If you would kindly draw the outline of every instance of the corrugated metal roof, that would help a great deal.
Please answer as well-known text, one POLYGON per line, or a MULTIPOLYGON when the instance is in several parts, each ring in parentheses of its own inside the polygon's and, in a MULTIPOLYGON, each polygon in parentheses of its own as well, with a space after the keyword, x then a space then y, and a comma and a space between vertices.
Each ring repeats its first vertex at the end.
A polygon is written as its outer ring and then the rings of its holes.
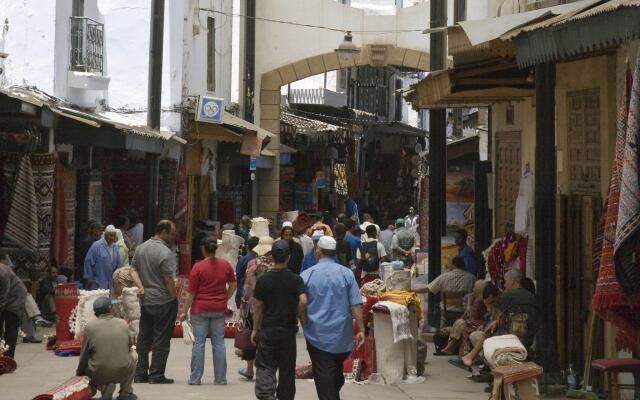
POLYGON ((339 130, 341 128, 335 125, 330 124, 320 121, 302 117, 289 113, 285 112, 281 112, 280 118, 281 122, 292 126, 298 129, 305 131, 330 132, 339 130))
POLYGON ((463 21, 457 23, 464 31, 473 46, 499 38, 506 33, 510 31, 539 20, 565 14, 595 3, 602 0, 584 0, 537 10, 536 10, 488 19, 463 21))
POLYGON ((640 0, 612 0, 600 5, 595 7, 589 10, 570 18, 565 22, 580 20, 580 19, 589 18, 597 15, 614 11, 621 8, 628 7, 640 7, 640 0))
POLYGON ((608 0, 577 13, 568 13, 544 24, 538 24, 511 34, 512 39, 517 49, 516 58, 518 65, 522 68, 546 62, 554 62, 571 57, 577 57, 581 55, 618 46, 624 42, 640 38, 640 0, 608 0))
POLYGON ((275 135, 273 133, 262 128, 252 123, 238 117, 232 114, 224 112, 223 117, 222 125, 228 125, 240 128, 240 129, 245 130, 256 132, 260 139, 264 139, 268 137, 272 137, 275 135))
POLYGON ((4 88, 0 88, 0 93, 12 98, 40 107, 46 107, 56 114, 99 128, 104 124, 110 125, 127 133, 131 133, 147 137, 166 141, 171 139, 183 144, 187 142, 175 133, 163 127, 161 130, 155 130, 148 128, 144 122, 125 114, 109 111, 94 113, 76 109, 62 100, 33 87, 17 86, 9 86, 4 88))

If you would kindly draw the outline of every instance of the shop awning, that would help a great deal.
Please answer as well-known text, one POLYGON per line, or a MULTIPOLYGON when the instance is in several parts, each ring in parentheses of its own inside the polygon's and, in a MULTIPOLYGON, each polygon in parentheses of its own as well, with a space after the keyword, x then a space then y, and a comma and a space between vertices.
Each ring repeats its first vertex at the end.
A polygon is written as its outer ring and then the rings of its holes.
POLYGON ((184 145, 186 141, 173 132, 165 128, 155 130, 148 128, 144 122, 125 114, 108 111, 95 113, 76 109, 61 100, 35 88, 18 86, 10 86, 0 89, 0 93, 14 99, 50 110, 53 114, 97 128, 114 128, 126 135, 135 136, 130 138, 125 138, 125 143, 131 144, 131 146, 126 145, 126 149, 146 151, 148 147, 150 152, 159 152, 157 143, 150 143, 147 147, 144 142, 150 140, 154 140, 162 142, 172 140, 184 145))
POLYGON ((244 134, 247 133, 257 133, 259 139, 263 140, 273 137, 274 134, 254 124, 244 120, 230 113, 223 113, 223 123, 217 124, 194 121, 194 127, 191 132, 192 138, 197 139, 210 139, 225 142, 242 143, 244 134))
POLYGON ((473 57, 477 56, 490 57, 508 57, 514 55, 514 48, 512 43, 504 38, 503 35, 518 28, 588 7, 602 0, 583 0, 567 4, 487 19, 478 20, 462 21, 447 29, 449 55, 456 57, 473 57))
POLYGON ((505 59, 498 59, 491 62, 473 66, 433 72, 418 83, 404 96, 416 108, 438 108, 464 106, 485 106, 497 102, 518 100, 534 95, 533 82, 527 75, 528 71, 518 70, 513 60, 505 59))
POLYGON ((379 122, 367 126, 366 134, 369 134, 385 136, 401 136, 424 137, 428 137, 428 132, 424 130, 417 128, 407 124, 395 121, 387 123, 383 122, 379 122))
POLYGON ((307 133, 330 132, 335 132, 342 128, 338 126, 334 125, 325 122, 296 115, 291 113, 281 112, 280 119, 281 123, 288 126, 297 133, 301 133, 303 134, 307 133))
POLYGON ((512 40, 517 50, 516 57, 517 63, 521 68, 547 62, 556 62, 565 59, 617 47, 622 43, 640 38, 640 0, 615 0, 605 1, 592 2, 589 6, 568 12, 551 19, 517 29, 504 35, 503 39, 512 40))

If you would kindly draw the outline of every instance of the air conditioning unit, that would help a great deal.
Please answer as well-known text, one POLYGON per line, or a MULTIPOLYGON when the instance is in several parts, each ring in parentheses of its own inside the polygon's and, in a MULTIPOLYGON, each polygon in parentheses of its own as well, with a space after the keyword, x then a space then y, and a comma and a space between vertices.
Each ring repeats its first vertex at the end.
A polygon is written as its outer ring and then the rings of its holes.
POLYGON ((200 122, 217 123, 222 123, 224 111, 224 99, 204 95, 199 98, 196 116, 196 120, 200 122))

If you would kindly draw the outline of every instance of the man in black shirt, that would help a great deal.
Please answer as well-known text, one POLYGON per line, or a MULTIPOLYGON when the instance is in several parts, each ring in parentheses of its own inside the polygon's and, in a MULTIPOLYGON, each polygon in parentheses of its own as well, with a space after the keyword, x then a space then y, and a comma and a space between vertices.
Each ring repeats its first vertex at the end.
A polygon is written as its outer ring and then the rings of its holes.
POLYGON ((287 268, 290 252, 288 243, 283 240, 278 240, 273 244, 271 253, 275 263, 274 268, 265 273, 258 279, 254 292, 255 304, 253 310, 253 322, 252 341, 257 345, 256 368, 257 366, 255 393, 258 400, 292 400, 295 396, 296 335, 299 317, 304 325, 307 298, 304 292, 304 283, 302 279, 287 268), (276 380, 276 371, 280 372, 276 380))

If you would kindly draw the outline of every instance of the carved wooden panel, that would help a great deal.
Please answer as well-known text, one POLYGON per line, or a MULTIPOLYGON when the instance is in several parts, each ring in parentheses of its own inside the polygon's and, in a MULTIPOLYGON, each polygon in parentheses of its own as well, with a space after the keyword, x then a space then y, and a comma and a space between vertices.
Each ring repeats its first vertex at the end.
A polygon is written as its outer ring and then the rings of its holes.
POLYGON ((521 131, 514 132, 498 132, 496 135, 496 158, 495 189, 496 193, 495 200, 496 236, 503 236, 505 233, 505 226, 507 222, 514 222, 515 212, 515 205, 517 197, 521 175, 521 131))
POLYGON ((569 187, 572 192, 600 192, 600 98, 599 89, 590 89, 588 90, 569 92, 567 96, 567 135, 568 155, 569 187))

